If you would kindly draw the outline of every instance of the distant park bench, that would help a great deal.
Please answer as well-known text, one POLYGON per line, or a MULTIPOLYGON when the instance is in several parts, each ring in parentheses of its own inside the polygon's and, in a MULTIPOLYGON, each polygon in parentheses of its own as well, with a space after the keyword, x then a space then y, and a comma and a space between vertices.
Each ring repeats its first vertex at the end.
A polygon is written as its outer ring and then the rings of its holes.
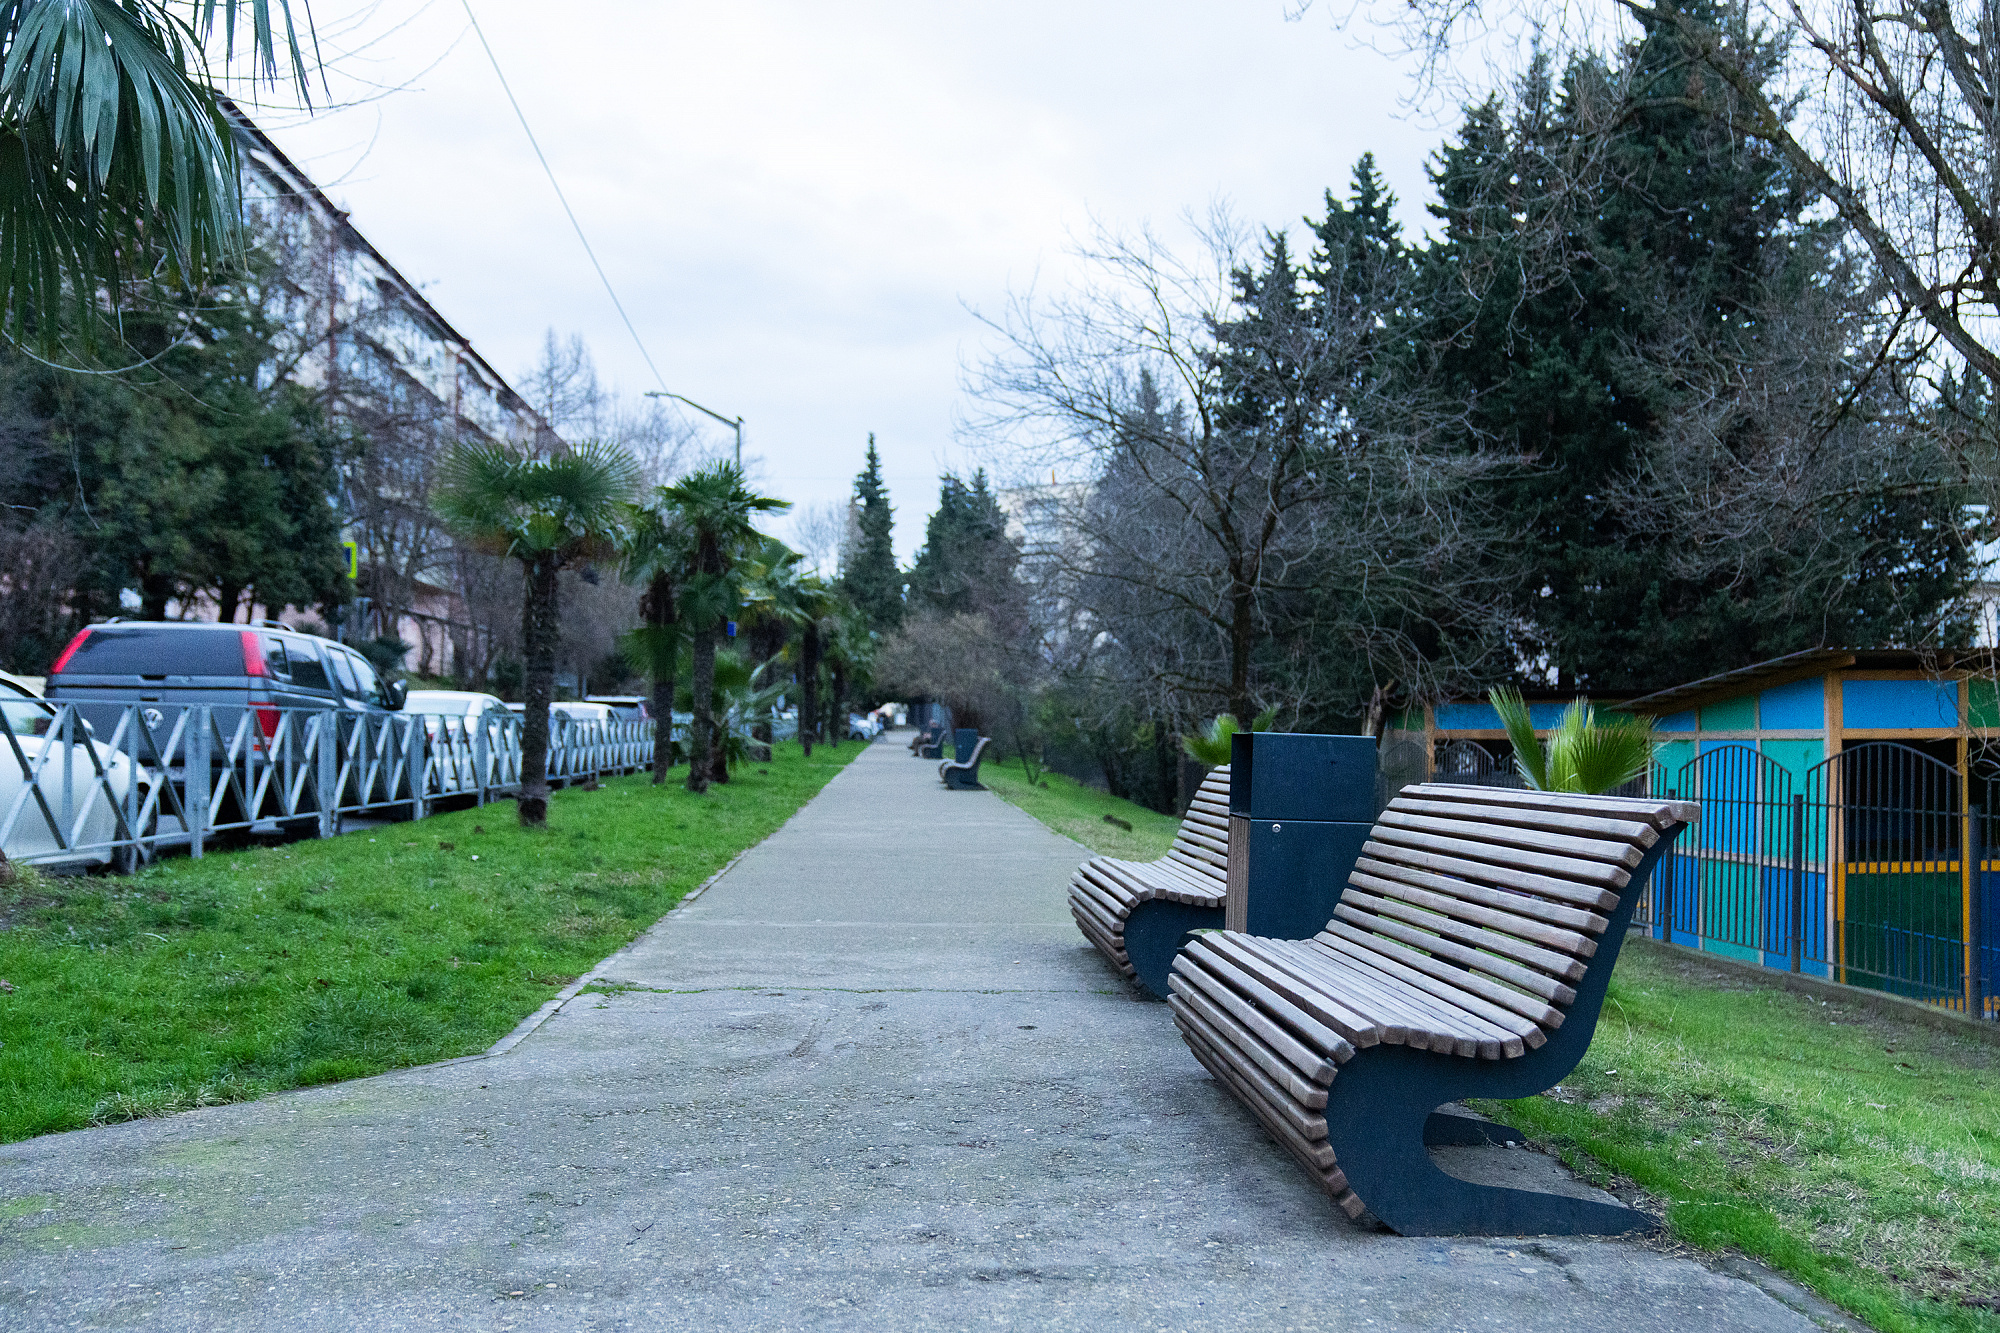
POLYGON ((947 788, 958 790, 984 790, 978 780, 979 768, 991 738, 980 737, 975 729, 958 729, 954 735, 954 757, 941 763, 939 769, 940 776, 947 788))
POLYGON ((1279 940, 1226 930, 1197 935, 1173 961, 1170 1006, 1190 1050, 1351 1217, 1365 1209, 1402 1234, 1611 1234, 1651 1228, 1654 1219, 1623 1206, 1463 1182, 1438 1169, 1425 1147, 1520 1138, 1506 1127, 1433 1112, 1462 1097, 1518 1098, 1548 1090, 1574 1069, 1587 1048, 1634 909, 1655 866, 1699 807, 1680 801, 1569 795, 1439 784, 1406 787, 1377 820, 1330 921, 1311 940, 1279 940))
POLYGON ((933 759, 940 758, 943 732, 942 725, 936 722, 930 722, 918 731, 909 744, 912 756, 933 759))

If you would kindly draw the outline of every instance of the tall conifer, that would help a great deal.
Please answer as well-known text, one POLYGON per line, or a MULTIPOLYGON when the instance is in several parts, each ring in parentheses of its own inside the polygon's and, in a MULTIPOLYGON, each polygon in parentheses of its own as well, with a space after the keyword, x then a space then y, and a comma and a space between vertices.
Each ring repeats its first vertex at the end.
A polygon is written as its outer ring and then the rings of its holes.
POLYGON ((893 511, 881 476, 880 461, 873 432, 869 433, 865 467, 853 484, 858 538, 841 576, 847 593, 864 614, 872 631, 886 634, 901 626, 904 612, 903 581, 893 553, 893 511))

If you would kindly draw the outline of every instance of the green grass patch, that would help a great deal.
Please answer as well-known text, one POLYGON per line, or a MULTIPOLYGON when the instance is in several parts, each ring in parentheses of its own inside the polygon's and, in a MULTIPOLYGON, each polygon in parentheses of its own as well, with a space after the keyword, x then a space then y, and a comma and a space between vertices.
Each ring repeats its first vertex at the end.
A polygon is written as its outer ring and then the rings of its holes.
POLYGON ((1180 821, 1053 772, 1044 772, 1037 784, 1031 785, 1018 762, 1003 764, 984 762, 981 767, 981 783, 1054 830, 1101 854, 1129 860, 1152 860, 1166 855, 1180 821), (1130 828, 1105 820, 1107 814, 1130 828))
POLYGON ((1632 946, 1622 953, 1592 1045, 1579 1068, 1550 1094, 1482 1107, 1554 1148, 1581 1173, 1603 1184, 1621 1176, 1662 1201, 1672 1235, 1707 1250, 1739 1249, 1796 1278, 1879 1329, 2000 1333, 2000 1047, 1835 1000, 1827 1001, 1766 986, 1677 953, 1632 946))
POLYGON ((27 874, 0 892, 0 1006, 0 1141, 234 1100, 478 1052, 656 919, 738 853, 770 834, 861 750, 819 748, 808 761, 795 745, 778 745, 771 763, 743 765, 730 783, 694 797, 676 782, 656 789, 645 774, 553 793, 547 830, 521 831, 511 801, 318 841, 162 861, 132 877, 64 878, 27 874))

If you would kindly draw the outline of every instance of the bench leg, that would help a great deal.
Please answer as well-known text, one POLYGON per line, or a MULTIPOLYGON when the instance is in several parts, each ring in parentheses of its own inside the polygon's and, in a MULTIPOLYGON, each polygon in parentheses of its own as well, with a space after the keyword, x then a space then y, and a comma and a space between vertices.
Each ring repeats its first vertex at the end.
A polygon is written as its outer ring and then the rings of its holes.
MULTIPOLYGON (((1477 1085, 1481 1072, 1499 1074, 1498 1062, 1481 1064, 1401 1047, 1374 1047, 1355 1056, 1335 1078, 1326 1114, 1329 1143, 1352 1191, 1381 1222, 1402 1235, 1614 1235, 1657 1229, 1657 1218, 1617 1204, 1466 1182, 1439 1169, 1426 1150, 1432 1123, 1461 1143, 1460 1135, 1479 1134, 1472 1142, 1490 1141, 1490 1136, 1467 1117, 1434 1115, 1435 1107, 1465 1095, 1490 1095, 1477 1085)), ((1510 1089, 1494 1089, 1496 1095, 1525 1095, 1510 1089)))
POLYGON ((1124 931, 1125 950, 1142 986, 1156 998, 1165 999, 1171 992, 1168 984, 1175 955, 1196 930, 1222 930, 1225 912, 1220 902, 1211 908, 1153 898, 1134 905, 1126 921, 1124 931))

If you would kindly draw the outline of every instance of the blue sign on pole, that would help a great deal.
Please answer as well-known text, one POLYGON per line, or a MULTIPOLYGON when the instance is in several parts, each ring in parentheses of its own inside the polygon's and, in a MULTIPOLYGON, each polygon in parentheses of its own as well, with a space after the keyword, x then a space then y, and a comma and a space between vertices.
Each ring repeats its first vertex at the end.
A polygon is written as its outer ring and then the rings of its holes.
POLYGON ((737 634, 737 623, 733 620, 726 621, 726 631, 727 637, 734 638, 737 634))

